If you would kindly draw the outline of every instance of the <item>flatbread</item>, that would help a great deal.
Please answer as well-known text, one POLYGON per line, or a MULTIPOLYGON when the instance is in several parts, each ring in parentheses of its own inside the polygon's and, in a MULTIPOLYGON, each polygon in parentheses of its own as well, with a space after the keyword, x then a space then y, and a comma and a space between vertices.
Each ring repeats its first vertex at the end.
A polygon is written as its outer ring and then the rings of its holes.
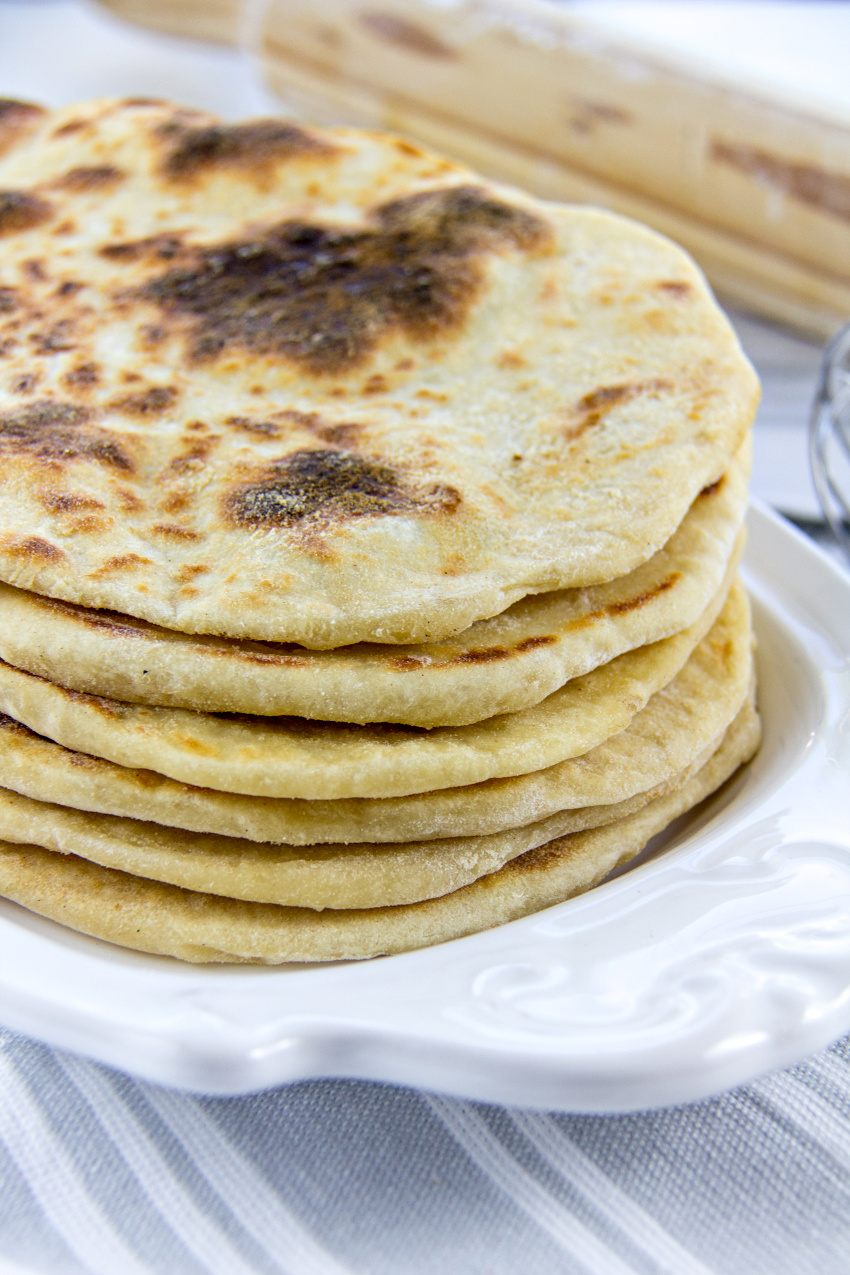
POLYGON ((702 641, 678 675, 632 718, 628 728, 585 755, 532 774, 400 798, 315 801, 247 797, 184 785, 152 771, 127 768, 59 746, 9 718, 0 716, 0 784, 28 796, 67 806, 261 842, 283 842, 291 844, 419 841, 486 834, 532 823, 569 808, 575 816, 575 830, 591 825, 595 816, 587 808, 619 802, 670 779, 687 767, 725 728, 745 700, 752 661, 738 659, 736 649, 702 641))
MULTIPOLYGON (((51 851, 78 856, 107 867, 191 890, 233 898, 320 910, 366 908, 407 904, 445 895, 495 871, 523 853, 577 830, 576 811, 562 811, 540 822, 486 836, 383 845, 366 843, 317 847, 262 846, 243 840, 166 828, 156 824, 83 812, 34 800, 0 788, 0 840, 39 845, 51 851)), ((758 733, 758 721, 751 695, 723 738, 712 741, 689 768, 663 784, 620 803, 585 809, 580 828, 599 827, 630 815, 655 798, 682 786, 707 762, 722 742, 743 756, 758 733)))
POLYGON ((172 956, 195 963, 220 962, 280 963, 358 959, 411 950, 475 933, 549 907, 593 886, 615 868, 637 855, 650 839, 720 786, 757 746, 757 735, 743 751, 724 744, 695 776, 677 790, 657 798, 632 815, 597 829, 558 839, 514 859, 498 871, 441 898, 396 907, 324 912, 229 899, 155 882, 33 846, 19 846, 0 841, 0 894, 38 913, 90 935, 140 951, 172 956))
POLYGON ((701 490, 718 479, 752 423, 758 395, 757 380, 697 268, 678 247, 655 233, 605 211, 542 203, 390 136, 351 130, 310 131, 280 119, 227 125, 195 112, 137 100, 67 107, 12 140, 0 162, 0 578, 15 586, 181 630, 331 648, 358 641, 436 642, 530 594, 612 580, 643 564, 668 540, 701 490))
POLYGON ((67 688, 135 703, 274 716, 284 714, 344 722, 399 722, 427 727, 465 724, 534 704, 566 682, 634 647, 662 639, 695 622, 719 589, 743 522, 751 449, 749 436, 721 480, 700 494, 669 541, 649 561, 626 576, 606 584, 533 596, 441 643, 406 647, 359 644, 330 651, 183 634, 125 616, 83 608, 0 583, 0 659, 67 688))
POLYGON ((125 766, 149 768, 184 782, 247 795, 316 799, 399 796, 534 771, 582 754, 622 730, 655 692, 674 678, 704 635, 711 629, 710 643, 720 649, 731 648, 742 667, 748 660, 750 623, 747 599, 741 584, 734 582, 722 611, 723 591, 696 624, 674 636, 627 653, 560 688, 537 706, 463 727, 438 727, 431 731, 395 725, 354 726, 292 718, 227 717, 181 710, 132 705, 71 692, 0 662, 0 710, 66 747, 84 750, 125 766))

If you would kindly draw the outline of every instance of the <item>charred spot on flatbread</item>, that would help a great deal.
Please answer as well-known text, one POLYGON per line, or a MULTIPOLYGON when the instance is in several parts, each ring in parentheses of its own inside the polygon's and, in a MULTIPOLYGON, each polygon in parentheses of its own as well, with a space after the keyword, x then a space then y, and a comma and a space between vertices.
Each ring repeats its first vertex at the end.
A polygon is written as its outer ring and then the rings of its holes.
POLYGON ((161 415, 174 405, 178 397, 178 392, 174 387, 154 386, 144 390, 121 397, 109 403, 109 407, 124 414, 143 418, 161 415))
POLYGON ((233 125, 213 124, 187 125, 179 121, 169 121, 158 128, 158 134, 167 144, 160 166, 161 175, 173 182, 186 182, 215 169, 240 170, 245 173, 261 173, 276 163, 307 156, 326 159, 338 152, 338 148, 298 125, 275 119, 261 119, 233 125))
POLYGON ((25 232, 36 228, 51 218, 53 214, 52 204, 43 199, 26 191, 14 190, 0 190, 0 237, 25 232))
POLYGON ((123 241, 102 245, 98 250, 98 254, 106 259, 121 263, 131 263, 148 259, 170 260, 177 256, 182 246, 182 237, 177 233, 163 233, 132 241, 123 241))
POLYGON ((27 454, 47 461, 65 461, 84 458, 120 471, 131 472, 133 465, 117 437, 92 424, 93 414, 86 408, 73 404, 44 400, 0 414, 0 452, 8 454, 27 454))
POLYGON ((408 485, 399 471, 382 461, 343 451, 303 449, 292 453, 268 465, 255 481, 238 485, 225 499, 225 514, 234 525, 246 527, 294 527, 307 522, 343 522, 358 518, 404 514, 444 514, 453 512, 461 501, 460 494, 453 488, 442 485, 419 489, 408 485))
POLYGON ((98 365, 91 361, 84 361, 72 368, 62 379, 64 385, 79 392, 89 390, 98 384, 101 378, 101 374, 98 365))
POLYGON ((425 341, 460 328, 484 283, 483 256, 502 249, 537 251, 549 243, 551 232, 545 221, 476 187, 460 186, 419 193, 377 207, 371 228, 349 229, 296 221, 283 222, 254 239, 228 242, 197 251, 190 266, 176 268, 144 284, 138 295, 159 305, 166 314, 189 322, 189 359, 196 363, 211 360, 232 346, 257 354, 284 357, 315 375, 340 373, 366 361, 382 338, 396 329, 411 339, 425 341))

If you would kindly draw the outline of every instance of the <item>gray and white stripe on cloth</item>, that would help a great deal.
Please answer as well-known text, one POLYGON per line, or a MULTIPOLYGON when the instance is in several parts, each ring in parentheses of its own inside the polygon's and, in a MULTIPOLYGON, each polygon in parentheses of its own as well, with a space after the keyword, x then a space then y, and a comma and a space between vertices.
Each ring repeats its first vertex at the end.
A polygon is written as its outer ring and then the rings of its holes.
POLYGON ((697 1105, 619 1116, 549 1114, 502 1108, 357 1081, 315 1081, 240 1099, 205 1098, 158 1088, 4 1031, 0 1033, 0 1274, 101 1275, 566 1275, 845 1275, 850 1268, 850 1037, 803 1064, 697 1105))

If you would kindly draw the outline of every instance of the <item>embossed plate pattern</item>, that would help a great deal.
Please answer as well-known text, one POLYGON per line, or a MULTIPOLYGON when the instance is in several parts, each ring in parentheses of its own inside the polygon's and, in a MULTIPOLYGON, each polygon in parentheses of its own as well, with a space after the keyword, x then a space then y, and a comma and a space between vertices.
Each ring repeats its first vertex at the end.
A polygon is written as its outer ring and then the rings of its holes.
POLYGON ((314 1076, 353 1076, 413 1085, 495 1102, 586 1111, 617 1111, 695 1100, 790 1062, 828 1043, 850 1026, 850 579, 775 515, 757 506, 751 511, 746 570, 758 633, 764 744, 755 761, 695 815, 685 817, 664 835, 665 855, 645 855, 640 864, 589 894, 490 932, 401 956, 325 967, 190 967, 125 951, 74 933, 0 900, 0 1019, 14 1028, 160 1083, 222 1094, 242 1093, 314 1076))

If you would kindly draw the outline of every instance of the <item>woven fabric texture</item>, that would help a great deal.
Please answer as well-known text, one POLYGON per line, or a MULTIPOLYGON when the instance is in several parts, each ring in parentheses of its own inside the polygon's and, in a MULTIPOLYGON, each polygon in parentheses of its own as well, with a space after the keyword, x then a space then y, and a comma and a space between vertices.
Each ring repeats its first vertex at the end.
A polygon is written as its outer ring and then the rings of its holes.
POLYGON ((173 1093, 4 1032, 0 1034, 0 1271, 76 1275, 517 1275, 845 1275, 850 1266, 850 1036, 805 1063, 700 1104, 624 1116, 576 1116, 503 1109, 364 1082, 320 1080, 248 1098, 216 1099, 173 1093))

